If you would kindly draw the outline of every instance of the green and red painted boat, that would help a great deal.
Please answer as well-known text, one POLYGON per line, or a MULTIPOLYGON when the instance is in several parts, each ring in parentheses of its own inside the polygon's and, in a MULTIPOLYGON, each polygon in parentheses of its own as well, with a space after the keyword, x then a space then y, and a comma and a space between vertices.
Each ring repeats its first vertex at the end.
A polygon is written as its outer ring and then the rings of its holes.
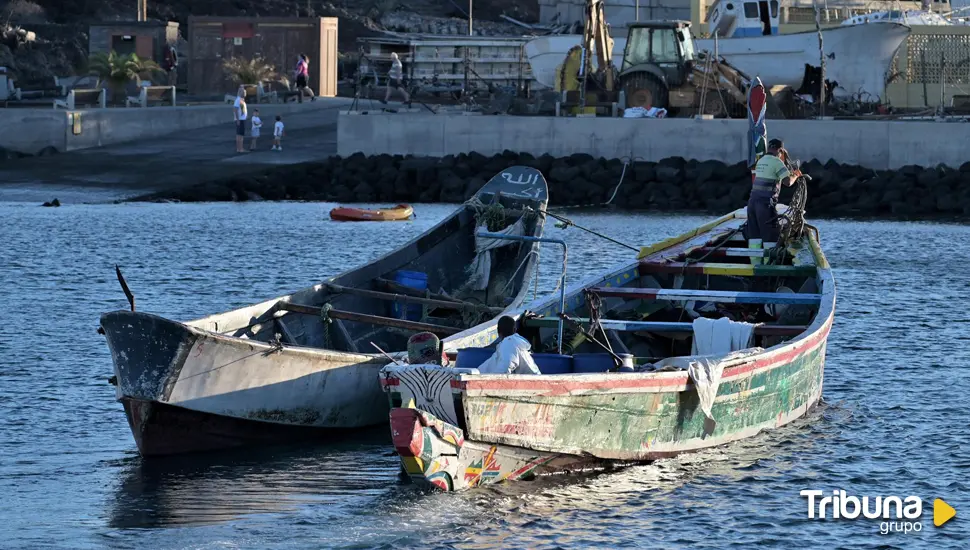
POLYGON ((393 442, 407 474, 418 485, 449 491, 538 476, 655 460, 730 443, 792 422, 805 414, 821 400, 826 346, 834 315, 836 291, 831 269, 820 247, 817 230, 800 220, 793 227, 789 218, 784 243, 772 251, 748 249, 744 239, 745 209, 738 210, 689 232, 642 249, 638 258, 516 311, 520 335, 530 341, 541 375, 482 375, 476 368, 490 355, 497 338, 496 319, 455 336, 480 348, 459 348, 454 366, 390 364, 381 370, 381 383, 391 403, 390 422, 393 442), (711 353, 710 337, 720 342, 711 353))

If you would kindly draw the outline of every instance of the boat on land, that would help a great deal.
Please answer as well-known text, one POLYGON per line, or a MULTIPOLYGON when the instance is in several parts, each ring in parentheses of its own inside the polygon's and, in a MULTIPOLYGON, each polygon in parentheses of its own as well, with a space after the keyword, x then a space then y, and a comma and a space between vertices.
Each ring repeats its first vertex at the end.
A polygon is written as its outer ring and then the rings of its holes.
POLYGON ((146 456, 183 453, 314 438, 335 437, 352 430, 385 423, 389 408, 379 382, 379 371, 388 360, 376 347, 400 358, 411 334, 428 331, 442 337, 443 351, 473 344, 474 340, 454 337, 466 329, 524 303, 538 258, 538 243, 514 243, 477 238, 479 226, 534 238, 542 234, 548 191, 543 174, 530 167, 511 167, 497 174, 453 214, 407 244, 375 260, 300 291, 243 308, 183 323, 135 310, 133 297, 129 295, 132 311, 105 312, 99 320, 113 359, 117 397, 122 403, 140 453, 146 456))
POLYGON ((333 208, 330 212, 330 218, 336 221, 404 221, 410 219, 413 214, 413 209, 410 205, 404 204, 396 205, 398 206, 382 209, 365 209, 349 207, 339 207, 333 208))
MULTIPOLYGON (((909 35, 911 27, 895 22, 881 22, 862 25, 849 25, 826 28, 821 31, 825 56, 825 80, 836 84, 832 92, 835 98, 861 97, 863 101, 876 101, 885 95, 886 80, 897 51, 909 35)), ((758 76, 767 87, 787 86, 796 91, 811 87, 820 72, 819 36, 816 30, 778 35, 776 13, 770 34, 749 34, 746 27, 733 30, 734 34, 719 33, 720 40, 694 39, 695 49, 715 52, 734 68, 753 78, 758 76)), ((570 49, 581 43, 581 35, 552 35, 535 38, 523 46, 538 88, 555 89, 558 71, 570 49)), ((626 37, 615 37, 613 50, 615 67, 622 67, 626 37)), ((714 11, 710 22, 712 35, 716 24, 729 15, 714 11)), ((722 2, 721 10, 735 4, 722 2)), ((754 24, 761 26, 761 20, 754 20, 754 24)), ((766 11, 768 2, 761 3, 766 11)))
MULTIPOLYGON (((836 291, 831 269, 810 227, 771 253, 747 248, 741 233, 747 217, 743 208, 682 235, 642 249, 639 258, 588 279, 559 295, 540 300, 516 312, 520 334, 531 342, 540 375, 480 374, 476 367, 491 354, 491 349, 458 349, 456 368, 427 365, 387 365, 380 374, 391 405, 390 422, 394 446, 410 479, 425 488, 454 491, 510 480, 654 460, 729 443, 790 423, 804 415, 821 400, 826 343, 833 321, 836 291), (775 263, 754 265, 749 259, 764 255, 775 263)), ((468 330, 496 341, 496 321, 468 330)))

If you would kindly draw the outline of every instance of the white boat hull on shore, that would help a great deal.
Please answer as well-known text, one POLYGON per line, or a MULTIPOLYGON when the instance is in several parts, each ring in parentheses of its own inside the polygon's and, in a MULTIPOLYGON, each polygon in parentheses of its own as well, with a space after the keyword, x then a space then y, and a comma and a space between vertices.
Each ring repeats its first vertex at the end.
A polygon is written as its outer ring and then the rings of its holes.
MULTIPOLYGON (((908 26, 895 23, 874 23, 865 25, 843 26, 822 30, 825 55, 825 79, 838 84, 833 96, 839 98, 859 97, 864 101, 875 101, 884 95, 886 78, 896 52, 911 31, 908 26)), ((733 66, 752 77, 759 77, 767 86, 784 85, 796 90, 802 87, 806 73, 806 66, 819 67, 818 33, 808 32, 769 36, 735 38, 719 40, 717 44, 718 53, 733 66)), ((568 50, 580 43, 581 35, 558 35, 537 38, 524 45, 537 85, 547 88, 555 88, 556 73, 568 50)), ((615 38, 614 43, 614 63, 621 68, 626 38, 615 38)), ((694 40, 698 50, 713 51, 715 45, 712 39, 694 40)))

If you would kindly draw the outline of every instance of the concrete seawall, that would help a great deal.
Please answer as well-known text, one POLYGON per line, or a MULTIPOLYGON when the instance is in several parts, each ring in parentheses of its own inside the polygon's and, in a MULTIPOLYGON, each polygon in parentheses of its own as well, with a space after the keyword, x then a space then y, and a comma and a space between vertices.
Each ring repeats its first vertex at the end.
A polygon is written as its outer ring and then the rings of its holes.
MULTIPOLYGON (((338 154, 345 157, 358 152, 366 154, 407 154, 438 157, 473 152, 491 156, 506 150, 559 157, 579 153, 585 153, 598 157, 656 161, 669 157, 699 158, 734 163, 747 158, 747 120, 641 119, 489 116, 465 116, 458 114, 341 114, 338 119, 338 154)), ((970 124, 904 121, 844 121, 768 120, 768 137, 781 137, 794 157, 804 159, 833 159, 840 163, 858 165, 878 170, 897 169, 907 165, 933 166, 939 164, 958 167, 970 159, 966 144, 970 138, 970 124)))
MULTIPOLYGON (((224 104, 191 106, 134 108, 85 109, 73 111, 46 109, 0 109, 0 147, 20 153, 33 155, 48 147, 63 152, 116 144, 227 123, 233 119, 231 106, 224 104), (74 118, 80 115, 80 133, 74 134, 74 118)), ((249 104, 249 111, 258 108, 270 135, 274 116, 321 108, 325 106, 319 101, 307 103, 269 104, 249 104)))

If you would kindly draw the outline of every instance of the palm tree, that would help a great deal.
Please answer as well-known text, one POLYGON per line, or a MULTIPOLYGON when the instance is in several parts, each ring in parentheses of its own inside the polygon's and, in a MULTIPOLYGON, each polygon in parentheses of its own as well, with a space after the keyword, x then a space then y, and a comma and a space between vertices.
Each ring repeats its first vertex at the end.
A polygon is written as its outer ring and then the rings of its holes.
POLYGON ((257 84, 260 82, 274 80, 277 76, 277 71, 276 67, 257 56, 252 59, 239 58, 235 57, 225 60, 223 64, 223 69, 227 76, 236 84, 257 84))
POLYGON ((91 56, 88 61, 88 67, 89 73, 99 77, 99 85, 106 85, 111 92, 113 97, 117 97, 117 93, 123 93, 125 87, 130 81, 140 82, 141 79, 161 72, 160 66, 152 60, 139 58, 135 53, 121 55, 113 51, 109 53, 97 53, 91 56))

